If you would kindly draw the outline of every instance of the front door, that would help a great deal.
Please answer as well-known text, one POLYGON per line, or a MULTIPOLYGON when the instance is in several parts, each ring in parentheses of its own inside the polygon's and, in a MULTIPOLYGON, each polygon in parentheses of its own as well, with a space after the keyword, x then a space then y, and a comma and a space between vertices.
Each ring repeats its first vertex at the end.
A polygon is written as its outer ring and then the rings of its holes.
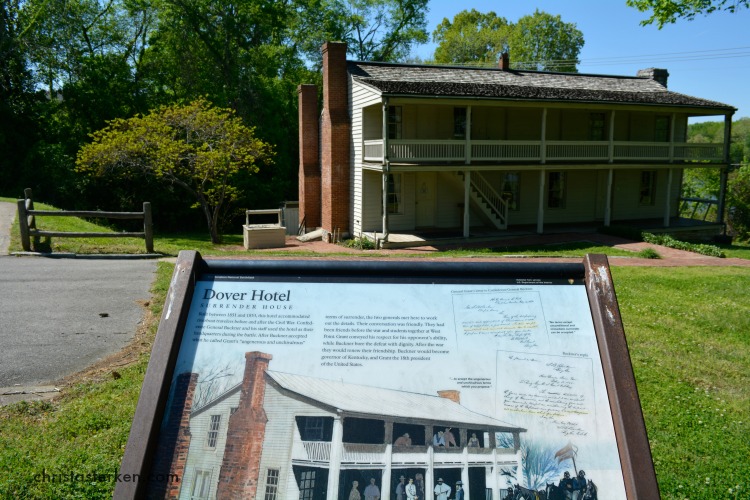
POLYGON ((416 227, 434 227, 436 219, 436 208, 437 198, 436 194, 437 182, 437 176, 435 172, 421 172, 416 174, 416 178, 415 187, 416 191, 415 196, 416 209, 415 222, 416 227))

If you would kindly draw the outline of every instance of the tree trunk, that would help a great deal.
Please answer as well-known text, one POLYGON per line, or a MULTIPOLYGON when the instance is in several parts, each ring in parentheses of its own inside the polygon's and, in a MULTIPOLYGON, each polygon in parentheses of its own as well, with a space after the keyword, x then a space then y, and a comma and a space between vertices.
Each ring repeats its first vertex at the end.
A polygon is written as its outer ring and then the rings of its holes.
POLYGON ((200 197, 200 203, 206 218, 208 228, 210 237, 213 244, 221 243, 221 238, 218 232, 218 225, 215 221, 212 215, 212 211, 207 202, 203 197, 200 197))

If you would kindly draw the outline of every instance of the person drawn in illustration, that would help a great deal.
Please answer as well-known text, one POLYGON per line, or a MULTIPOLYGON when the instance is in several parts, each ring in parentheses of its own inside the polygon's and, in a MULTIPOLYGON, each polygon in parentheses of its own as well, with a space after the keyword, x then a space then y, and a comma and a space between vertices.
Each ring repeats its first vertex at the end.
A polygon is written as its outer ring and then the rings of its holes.
POLYGON ((405 500, 406 490, 405 478, 402 474, 399 479, 399 482, 395 489, 396 499, 399 500, 405 500))
POLYGON ((447 427, 443 435, 445 446, 450 447, 457 447, 457 445, 455 437, 451 431, 451 427, 447 427))
POLYGON ((480 444, 478 439, 476 435, 476 433, 472 433, 472 434, 468 442, 468 447, 472 448, 476 448, 480 447, 480 444))
POLYGON ((358 490, 358 481, 353 481, 352 484, 352 488, 349 495, 348 500, 361 500, 361 496, 358 490))
POLYGON ((456 482, 455 500, 465 500, 465 493, 462 487, 463 483, 460 480, 456 482))
POLYGON ((409 482, 406 486, 405 488, 406 498, 408 500, 417 500, 418 496, 417 491, 417 487, 414 483, 414 479, 413 478, 409 478, 409 482))
POLYGON ((580 470, 577 475, 572 481, 572 490, 573 488, 572 499, 575 500, 579 500, 583 498, 586 490, 587 485, 587 481, 585 475, 585 470, 580 470))
POLYGON ((395 446, 410 446, 412 445, 412 441, 408 433, 404 433, 402 436, 398 437, 394 443, 395 446))
POLYGON ((370 478, 370 484, 365 488, 364 493, 365 500, 380 500, 380 491, 376 483, 376 478, 370 478))
POLYGON ((420 472, 415 475, 415 484, 417 488, 417 494, 418 498, 422 499, 426 499, 425 492, 425 484, 423 476, 420 472))
POLYGON ((566 500, 572 499, 573 491, 573 481, 570 477, 570 474, 567 470, 564 474, 564 478, 560 480, 559 487, 563 492, 566 500))
POLYGON ((434 490, 435 495, 437 500, 448 500, 451 492, 451 487, 444 483, 442 478, 439 478, 434 490))
POLYGON ((438 433, 434 434, 433 439, 433 446, 445 446, 444 432, 442 431, 438 431, 438 433))

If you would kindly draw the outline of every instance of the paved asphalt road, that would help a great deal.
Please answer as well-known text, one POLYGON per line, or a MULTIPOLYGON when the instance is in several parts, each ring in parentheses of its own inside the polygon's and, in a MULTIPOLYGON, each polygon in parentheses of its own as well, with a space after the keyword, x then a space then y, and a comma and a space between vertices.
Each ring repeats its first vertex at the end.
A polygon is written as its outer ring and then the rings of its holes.
POLYGON ((0 387, 23 386, 46 384, 87 367, 99 359, 124 347, 133 337, 145 311, 139 302, 150 299, 149 289, 154 277, 156 260, 56 258, 10 256, 7 252, 7 243, 10 226, 15 215, 15 204, 0 202, 0 387))

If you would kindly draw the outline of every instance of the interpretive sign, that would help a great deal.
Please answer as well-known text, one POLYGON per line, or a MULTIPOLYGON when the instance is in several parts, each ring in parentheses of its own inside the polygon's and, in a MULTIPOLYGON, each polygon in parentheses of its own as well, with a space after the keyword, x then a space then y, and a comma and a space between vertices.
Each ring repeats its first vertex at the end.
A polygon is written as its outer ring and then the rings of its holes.
POLYGON ((535 493, 550 498, 659 498, 637 393, 606 258, 592 255, 579 264, 287 261, 202 260, 195 252, 182 252, 179 257, 121 470, 137 480, 118 484, 114 497, 306 499, 501 499, 535 493))

